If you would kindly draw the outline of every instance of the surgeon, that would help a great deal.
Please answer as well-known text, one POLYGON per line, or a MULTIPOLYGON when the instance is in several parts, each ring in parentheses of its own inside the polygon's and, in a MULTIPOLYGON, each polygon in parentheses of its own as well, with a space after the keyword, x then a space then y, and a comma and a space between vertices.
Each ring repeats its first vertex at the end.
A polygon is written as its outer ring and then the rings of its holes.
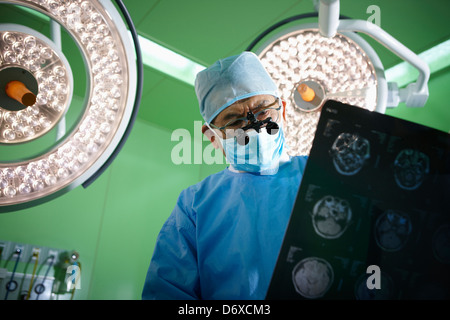
POLYGON ((197 74, 195 88, 201 114, 205 121, 202 131, 216 148, 220 148, 229 164, 227 168, 182 191, 171 214, 160 231, 148 271, 142 294, 143 299, 184 299, 256 300, 265 298, 304 170, 307 158, 302 156, 291 157, 287 154, 284 134, 285 106, 275 84, 256 55, 250 52, 245 52, 221 60, 197 74))

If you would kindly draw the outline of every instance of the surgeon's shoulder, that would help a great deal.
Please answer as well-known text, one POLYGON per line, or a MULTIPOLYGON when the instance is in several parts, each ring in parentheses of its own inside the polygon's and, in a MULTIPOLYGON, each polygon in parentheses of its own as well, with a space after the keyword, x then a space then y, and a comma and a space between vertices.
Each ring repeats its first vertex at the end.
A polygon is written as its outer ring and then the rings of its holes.
POLYGON ((308 156, 307 156, 301 155, 303 156, 294 156, 290 157, 290 166, 292 170, 299 171, 302 173, 304 172, 305 168, 308 158, 308 156))
POLYGON ((218 172, 212 174, 206 177, 200 181, 188 187, 180 193, 185 196, 199 195, 212 190, 217 189, 214 187, 221 185, 228 179, 230 179, 230 176, 228 168, 226 168, 218 172))
POLYGON ((211 174, 192 186, 190 186, 191 189, 197 192, 204 188, 205 188, 209 189, 215 185, 219 184, 230 178, 230 171, 226 168, 218 172, 211 174))

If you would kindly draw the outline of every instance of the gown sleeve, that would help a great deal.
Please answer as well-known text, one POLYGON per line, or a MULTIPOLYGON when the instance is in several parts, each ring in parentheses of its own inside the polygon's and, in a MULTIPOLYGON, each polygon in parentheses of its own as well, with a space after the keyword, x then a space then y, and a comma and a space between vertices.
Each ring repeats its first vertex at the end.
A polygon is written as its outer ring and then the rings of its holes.
POLYGON ((180 195, 174 209, 159 233, 154 251, 147 274, 142 294, 142 299, 147 300, 181 300, 200 299, 200 285, 197 258, 196 231, 195 218, 192 211, 192 206, 189 206, 189 202, 193 200, 186 189, 180 195))

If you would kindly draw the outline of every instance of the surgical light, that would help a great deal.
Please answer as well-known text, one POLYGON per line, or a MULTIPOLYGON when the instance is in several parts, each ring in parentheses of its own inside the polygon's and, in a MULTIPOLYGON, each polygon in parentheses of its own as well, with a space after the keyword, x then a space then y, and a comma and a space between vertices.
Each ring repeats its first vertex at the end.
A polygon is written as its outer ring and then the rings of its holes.
MULTIPOLYGON (((14 160, 0 158, 0 211, 7 211, 40 203, 70 190, 81 184, 88 186, 104 171, 120 150, 131 129, 136 115, 142 88, 142 61, 136 32, 122 1, 115 1, 124 19, 110 0, 89 1, 77 0, 58 1, 54 0, 8 0, 0 3, 26 7, 28 11, 35 11, 49 18, 52 30, 63 27, 79 49, 85 65, 87 76, 86 97, 71 131, 58 134, 54 142, 38 153, 14 160), (133 35, 130 39, 127 30, 127 25, 133 35)), ((32 29, 16 24, 0 24, 0 75, 1 91, 12 81, 17 81, 15 92, 18 99, 11 98, 14 94, 2 91, 0 95, 0 142, 4 146, 15 146, 27 148, 27 143, 41 139, 63 122, 72 102, 74 83, 71 67, 60 47, 60 33, 54 31, 52 40, 32 29), (19 99, 26 93, 34 95, 36 101, 29 100, 25 103, 19 99)))
POLYGON ((1 24, 0 29, 0 47, 4 60, 1 64, 0 71, 0 125, 0 143, 20 143, 35 139, 45 134, 55 126, 64 114, 72 97, 73 80, 71 68, 61 51, 45 36, 23 26, 11 24, 1 24), (8 92, 13 91, 14 87, 28 92, 14 100, 6 98, 13 98, 8 92), (35 97, 30 103, 24 102, 22 98, 28 95, 35 97))
POLYGON ((284 24, 304 18, 318 17, 319 22, 294 26, 277 33, 264 42, 256 52, 279 88, 283 99, 287 100, 286 115, 286 141, 289 146, 289 155, 308 155, 315 133, 322 106, 326 100, 331 99, 377 112, 384 113, 387 107, 394 107, 404 101, 408 106, 419 107, 424 105, 428 97, 427 83, 430 73, 428 65, 411 51, 376 25, 366 21, 349 19, 339 16, 339 0, 321 0, 318 14, 307 14, 294 17, 279 23, 268 29, 253 42, 247 50, 251 50, 263 37, 284 24), (386 81, 383 65, 373 48, 357 33, 365 33, 381 43, 419 71, 416 83, 411 83, 405 88, 399 89, 397 83, 386 81))

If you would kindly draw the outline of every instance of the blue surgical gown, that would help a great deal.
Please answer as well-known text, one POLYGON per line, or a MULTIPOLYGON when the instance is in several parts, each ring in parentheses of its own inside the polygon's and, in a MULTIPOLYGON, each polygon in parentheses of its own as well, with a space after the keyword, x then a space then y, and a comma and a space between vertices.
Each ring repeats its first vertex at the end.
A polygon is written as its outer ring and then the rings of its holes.
POLYGON ((148 271, 142 294, 142 299, 192 299, 225 300, 264 299, 268 288, 306 164, 307 157, 291 157, 289 161, 282 164, 276 175, 257 175, 250 173, 237 173, 227 169, 211 175, 200 182, 182 191, 172 213, 160 231, 148 271))

